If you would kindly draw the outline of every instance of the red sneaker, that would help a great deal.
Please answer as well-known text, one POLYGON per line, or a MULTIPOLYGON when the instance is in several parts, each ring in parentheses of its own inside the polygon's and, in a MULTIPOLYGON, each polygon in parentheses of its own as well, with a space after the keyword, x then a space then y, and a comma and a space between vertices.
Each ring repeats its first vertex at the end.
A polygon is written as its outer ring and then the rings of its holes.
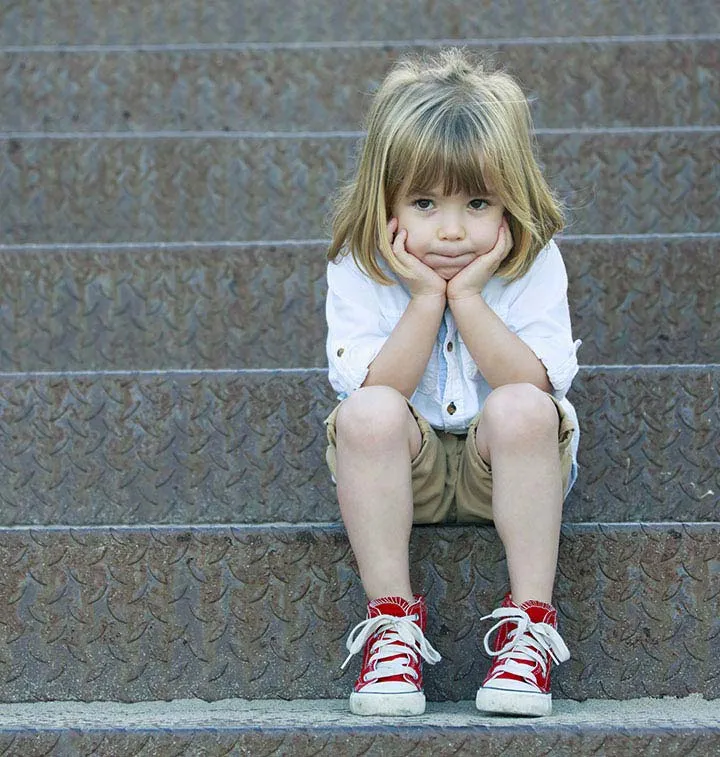
POLYGON ((441 657, 425 638, 426 616, 426 605, 423 597, 417 596, 412 604, 401 597, 383 597, 368 603, 368 618, 353 629, 347 641, 348 656, 341 668, 346 666, 352 656, 364 648, 364 653, 361 671, 349 701, 351 712, 358 715, 398 716, 423 714, 425 710, 425 697, 422 686, 422 659, 434 665, 441 657))
POLYGON ((557 631, 557 612, 551 605, 530 600, 517 607, 508 593, 499 608, 482 620, 490 618, 499 620, 484 637, 485 650, 495 659, 476 697, 476 706, 480 711, 511 715, 540 716, 549 715, 552 710, 552 700, 550 690, 550 672, 551 662, 560 663, 569 659, 570 654, 563 640, 557 631), (489 637, 498 630, 493 652, 489 646, 489 637))

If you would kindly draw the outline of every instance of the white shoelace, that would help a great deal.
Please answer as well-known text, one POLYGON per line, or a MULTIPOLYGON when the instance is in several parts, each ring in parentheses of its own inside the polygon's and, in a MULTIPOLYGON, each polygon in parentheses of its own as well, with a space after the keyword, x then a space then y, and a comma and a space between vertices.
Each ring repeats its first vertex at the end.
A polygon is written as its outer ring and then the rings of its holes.
POLYGON ((549 624, 532 622, 528 614, 519 608, 499 608, 481 619, 500 619, 489 631, 484 638, 485 651, 491 656, 500 658, 503 662, 496 668, 498 673, 503 672, 517 676, 534 685, 535 680, 531 672, 536 663, 540 665, 543 675, 547 674, 547 653, 557 665, 570 658, 570 653, 559 633, 549 624), (507 643, 499 651, 491 651, 489 644, 490 635, 506 623, 516 623, 517 627, 509 632, 507 643))
POLYGON ((352 656, 364 649, 365 644, 373 635, 378 634, 378 639, 372 644, 369 662, 373 669, 365 674, 364 679, 370 681, 400 675, 408 675, 417 679, 417 674, 411 665, 418 663, 418 655, 431 664, 436 664, 442 657, 428 642, 419 626, 414 622, 418 619, 417 615, 398 617, 383 614, 361 622, 351 631, 346 644, 349 654, 341 668, 345 668, 352 656))

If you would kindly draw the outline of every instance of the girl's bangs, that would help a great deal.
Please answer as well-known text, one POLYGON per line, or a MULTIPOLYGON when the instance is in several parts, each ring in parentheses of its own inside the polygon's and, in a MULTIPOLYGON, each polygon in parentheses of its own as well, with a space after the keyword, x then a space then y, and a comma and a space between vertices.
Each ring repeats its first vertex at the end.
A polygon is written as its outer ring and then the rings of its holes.
POLYGON ((490 192, 491 176, 496 173, 493 169, 492 150, 488 150, 487 140, 480 132, 479 124, 465 114, 445 112, 442 116, 427 123, 424 128, 410 131, 399 150, 406 156, 397 155, 405 166, 402 187, 407 194, 415 195, 430 192, 440 188, 445 196, 461 193, 473 196, 487 196, 490 192))

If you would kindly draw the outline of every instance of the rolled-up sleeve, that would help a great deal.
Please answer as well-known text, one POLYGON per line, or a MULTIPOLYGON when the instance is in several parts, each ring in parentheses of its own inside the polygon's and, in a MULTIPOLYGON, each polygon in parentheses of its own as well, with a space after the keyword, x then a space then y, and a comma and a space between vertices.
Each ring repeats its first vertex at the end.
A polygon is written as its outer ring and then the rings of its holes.
POLYGON ((573 340, 567 294, 567 274, 562 257, 555 243, 551 242, 540 254, 529 272, 518 283, 518 291, 508 311, 508 325, 533 351, 545 367, 556 398, 561 399, 566 395, 578 370, 577 351, 582 342, 573 340))
POLYGON ((329 381, 340 397, 347 396, 361 387, 367 376, 369 367, 382 348, 389 335, 382 326, 382 319, 376 295, 373 289, 376 285, 358 270, 351 258, 343 258, 336 262, 329 262, 327 270, 328 290, 326 304, 326 316, 328 328, 326 347, 329 370, 329 381))

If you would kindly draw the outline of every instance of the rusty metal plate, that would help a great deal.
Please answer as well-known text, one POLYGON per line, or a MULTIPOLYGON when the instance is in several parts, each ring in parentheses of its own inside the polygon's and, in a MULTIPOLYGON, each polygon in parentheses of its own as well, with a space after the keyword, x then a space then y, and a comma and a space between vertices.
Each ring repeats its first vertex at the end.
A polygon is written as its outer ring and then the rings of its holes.
MULTIPOLYGON (((340 698, 348 695, 359 660, 344 674, 340 671, 346 634, 364 615, 362 592, 344 533, 340 526, 180 527, 69 529, 17 529, 0 531, 0 606, 4 607, 0 636, 0 699, 10 701, 115 699, 121 701, 184 698, 340 698)), ((702 694, 707 698, 720 697, 720 656, 716 653, 720 627, 720 524, 568 525, 563 528, 556 595, 562 633, 573 655, 553 676, 556 696, 575 699, 702 694)), ((507 586, 501 545, 492 527, 417 527, 410 545, 414 588, 427 594, 429 607, 428 637, 444 658, 443 663, 427 669, 426 688, 430 700, 472 699, 488 665, 481 638, 489 627, 479 618, 495 607, 507 586)))
MULTIPOLYGON (((0 470, 0 511, 3 524, 39 523, 96 524, 333 521, 339 519, 334 489, 324 462, 325 436, 323 421, 336 402, 323 370, 195 373, 0 376, 0 470)), ((717 520, 720 507, 718 395, 719 367, 637 367, 584 369, 575 381, 571 396, 581 419, 580 477, 565 507, 567 521, 717 520)))
MULTIPOLYGON (((66 52, 60 57, 56 51, 0 52, 0 79, 5 107, 0 114, 0 131, 73 132, 194 130, 271 131, 358 130, 372 93, 395 59, 409 48, 386 45, 371 52, 361 45, 340 47, 215 49, 66 52)), ((531 100, 536 127, 568 129, 575 127, 716 125, 720 120, 720 90, 718 46, 715 41, 692 39, 672 41, 612 41, 559 43, 539 46, 508 42, 467 46, 492 57, 495 65, 504 66, 519 78, 531 100)), ((435 49, 431 45, 413 46, 416 53, 435 49)))
POLYGON ((169 5, 158 1, 128 0, 119 5, 109 0, 95 0, 91 5, 81 0, 45 0, 41 3, 24 0, 5 0, 0 28, 0 45, 138 44, 252 42, 284 42, 442 38, 446 39, 536 37, 619 35, 708 34, 720 32, 720 15, 715 0, 694 0, 681 6, 658 0, 630 3, 620 0, 604 0, 601 4, 590 0, 558 0, 549 4, 514 0, 502 3, 481 3, 398 0, 390 6, 381 0, 363 3, 312 2, 274 0, 261 3, 239 3, 234 0, 217 0, 210 5, 200 0, 182 0, 169 5))
MULTIPOLYGON (((0 371, 152 369, 301 368, 325 366, 325 244, 304 243, 213 248, 69 249, 45 248, 0 251, 0 371)), ((560 239, 570 281, 569 297, 575 335, 585 342, 578 356, 583 364, 720 363, 720 235, 705 239, 630 240, 560 239)))
MULTIPOLYGON (((231 134, 209 138, 196 136, 99 138, 0 138, 0 177, 6 197, 0 223, 0 243, 85 243, 316 239, 325 236, 331 196, 350 170, 356 145, 354 137, 240 138, 231 134)), ((538 138, 547 177, 570 208, 571 222, 567 230, 571 234, 720 232, 717 209, 720 198, 720 163, 717 159, 719 129, 709 127, 700 131, 544 134, 538 138)))

